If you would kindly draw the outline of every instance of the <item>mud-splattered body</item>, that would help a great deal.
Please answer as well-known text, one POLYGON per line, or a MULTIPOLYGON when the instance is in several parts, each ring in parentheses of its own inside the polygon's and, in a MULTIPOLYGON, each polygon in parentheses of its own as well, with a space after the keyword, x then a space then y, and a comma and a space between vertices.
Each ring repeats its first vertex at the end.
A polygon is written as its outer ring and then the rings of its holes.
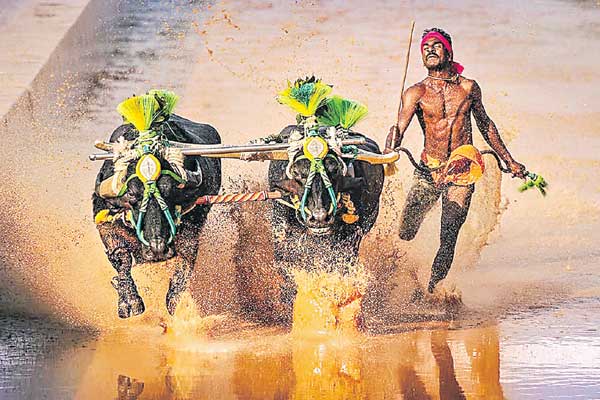
MULTIPOLYGON (((174 313, 181 294, 186 288, 195 264, 199 239, 199 232, 205 222, 210 209, 210 205, 198 206, 185 213, 199 196, 218 193, 221 183, 221 160, 199 157, 185 157, 184 169, 195 172, 196 180, 187 182, 182 188, 169 176, 162 176, 157 180, 157 184, 172 213, 175 214, 175 205, 181 206, 184 211, 174 239, 165 246, 165 225, 164 217, 154 199, 150 200, 144 223, 151 246, 144 246, 138 238, 134 227, 123 218, 107 223, 98 224, 98 229, 108 258, 117 273, 112 282, 119 295, 118 312, 121 319, 143 313, 145 308, 131 275, 131 267, 137 263, 163 261, 175 257, 179 259, 166 296, 166 306, 170 314, 174 313), (158 241, 160 245, 152 245, 158 241)), ((96 192, 93 196, 93 211, 95 216, 102 210, 107 209, 114 214, 131 211, 136 220, 139 216, 140 193, 143 189, 139 180, 133 179, 124 195, 116 198, 102 198, 96 193, 100 183, 114 173, 113 161, 105 161, 96 179, 96 192)), ((172 114, 167 126, 162 127, 168 139, 182 142, 198 144, 220 144, 220 137, 217 131, 209 125, 196 123, 172 114)), ((120 137, 130 140, 136 139, 137 131, 130 125, 122 125, 113 132, 110 141, 115 142, 120 137)), ((130 163, 128 170, 128 176, 135 172, 135 163, 130 163)), ((161 159, 162 169, 170 169, 169 163, 161 159)))

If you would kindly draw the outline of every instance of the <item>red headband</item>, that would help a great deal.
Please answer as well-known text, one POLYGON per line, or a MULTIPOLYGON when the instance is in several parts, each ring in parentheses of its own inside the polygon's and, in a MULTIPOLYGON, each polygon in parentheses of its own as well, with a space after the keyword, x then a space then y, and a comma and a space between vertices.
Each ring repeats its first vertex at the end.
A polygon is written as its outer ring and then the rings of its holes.
MULTIPOLYGON (((426 34, 422 39, 421 44, 421 52, 426 41, 432 38, 438 39, 443 45, 448 52, 453 55, 452 47, 449 41, 440 33, 435 31, 431 31, 426 34)), ((456 62, 453 62, 453 66, 457 74, 461 74, 463 72, 464 68, 462 65, 456 62)))

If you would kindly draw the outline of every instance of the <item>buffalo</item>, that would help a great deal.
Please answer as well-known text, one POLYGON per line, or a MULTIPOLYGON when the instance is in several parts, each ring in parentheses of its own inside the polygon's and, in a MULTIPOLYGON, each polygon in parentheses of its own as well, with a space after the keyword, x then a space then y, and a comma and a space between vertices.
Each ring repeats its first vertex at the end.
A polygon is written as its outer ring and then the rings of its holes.
MULTIPOLYGON (((183 157, 177 149, 170 146, 170 142, 210 145, 222 143, 219 134, 212 126, 191 121, 173 114, 155 118, 149 129, 159 141, 149 142, 140 141, 141 132, 148 133, 129 123, 119 126, 110 137, 111 144, 138 143, 139 153, 131 157, 127 162, 108 160, 104 162, 97 176, 93 201, 93 211, 99 233, 108 258, 117 274, 111 281, 118 294, 118 314, 121 319, 141 314, 146 310, 131 274, 132 266, 139 263, 164 261, 175 257, 179 259, 166 296, 166 309, 173 316, 182 292, 186 289, 196 261, 200 230, 206 221, 210 205, 195 206, 195 201, 199 196, 217 194, 221 185, 221 164, 219 159, 196 156, 183 157), (123 177, 120 188, 107 195, 106 190, 114 176, 122 169, 123 177)), ((155 95, 160 104, 160 97, 155 95)))
MULTIPOLYGON (((335 140, 327 140, 334 135, 335 129, 322 127, 316 128, 314 136, 302 135, 305 127, 301 125, 289 125, 278 136, 278 140, 289 143, 300 140, 303 151, 291 152, 289 160, 285 161, 274 160, 270 162, 268 178, 270 188, 284 193, 292 203, 273 203, 272 222, 275 264, 284 270, 290 266, 304 266, 309 269, 316 267, 328 272, 348 273, 349 267, 357 261, 360 244, 363 238, 372 228, 378 216, 380 196, 383 188, 384 178, 383 166, 362 161, 355 157, 347 157, 339 146, 335 148, 335 140), (317 159, 317 166, 309 153, 312 146, 318 153, 324 144, 324 149, 317 159), (306 143, 314 140, 321 143, 306 143)), ((345 131, 343 138, 363 142, 354 148, 354 153, 381 155, 378 145, 372 140, 357 132, 345 131)), ((283 304, 291 304, 295 295, 295 288, 286 272, 281 270, 285 283, 282 292, 283 304)))

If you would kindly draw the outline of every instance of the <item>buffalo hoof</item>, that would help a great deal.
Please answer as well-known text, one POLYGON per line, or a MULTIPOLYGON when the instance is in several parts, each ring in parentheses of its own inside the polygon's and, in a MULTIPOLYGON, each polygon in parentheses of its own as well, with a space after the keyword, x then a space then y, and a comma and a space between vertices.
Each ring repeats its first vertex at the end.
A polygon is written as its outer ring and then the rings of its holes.
POLYGON ((138 294, 136 297, 132 296, 127 298, 120 298, 118 304, 118 313, 119 317, 123 319, 142 314, 145 310, 145 306, 141 297, 138 294))
POLYGON ((127 279, 119 279, 115 277, 112 282, 113 287, 117 290, 119 296, 118 303, 118 316, 123 319, 142 314, 145 310, 145 306, 142 299, 138 293, 135 284, 131 278, 127 279))
POLYGON ((166 299, 166 306, 168 313, 172 316, 174 315, 177 307, 179 303, 181 295, 181 292, 176 292, 171 290, 167 292, 166 299))

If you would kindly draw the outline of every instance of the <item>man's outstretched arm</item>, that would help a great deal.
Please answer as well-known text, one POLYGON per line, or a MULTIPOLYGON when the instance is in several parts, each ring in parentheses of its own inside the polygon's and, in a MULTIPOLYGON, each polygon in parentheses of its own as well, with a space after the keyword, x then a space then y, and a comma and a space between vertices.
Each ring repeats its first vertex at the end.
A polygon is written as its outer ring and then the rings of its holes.
POLYGON ((472 92, 473 105, 472 108, 476 123, 484 139, 507 165, 513 175, 519 177, 524 177, 526 169, 525 166, 515 161, 506 147, 494 123, 489 117, 483 105, 481 90, 478 84, 474 81, 472 92))
POLYGON ((412 86, 405 91, 402 96, 402 106, 398 114, 397 124, 390 127, 389 133, 386 138, 386 143, 384 153, 390 152, 401 144, 404 133, 408 127, 415 113, 420 95, 420 89, 416 86, 412 86))

